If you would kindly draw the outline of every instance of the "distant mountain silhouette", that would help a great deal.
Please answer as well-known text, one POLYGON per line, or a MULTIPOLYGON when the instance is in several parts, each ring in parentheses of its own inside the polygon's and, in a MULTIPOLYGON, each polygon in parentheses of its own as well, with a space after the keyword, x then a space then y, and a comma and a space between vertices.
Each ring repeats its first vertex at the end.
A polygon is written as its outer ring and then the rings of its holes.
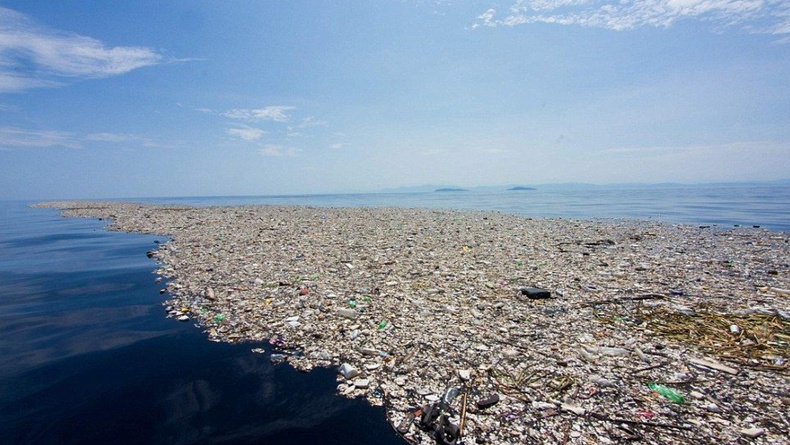
POLYGON ((467 189, 457 188, 440 188, 433 190, 436 192, 465 192, 469 191, 467 189))

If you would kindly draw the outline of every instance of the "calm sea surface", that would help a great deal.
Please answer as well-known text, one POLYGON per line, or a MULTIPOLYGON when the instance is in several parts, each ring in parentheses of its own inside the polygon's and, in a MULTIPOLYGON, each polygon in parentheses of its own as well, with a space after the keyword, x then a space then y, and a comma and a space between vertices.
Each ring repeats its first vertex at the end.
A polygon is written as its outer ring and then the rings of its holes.
POLYGON ((757 185, 747 186, 729 186, 615 187, 534 190, 528 191, 395 193, 387 194, 352 194, 285 196, 183 198, 137 200, 162 203, 201 205, 283 204, 287 205, 405 207, 494 210, 530 217, 587 219, 610 218, 631 218, 655 220, 678 223, 716 225, 731 227, 736 224, 747 226, 757 225, 774 231, 790 231, 790 185, 776 186, 757 185))
POLYGON ((260 344, 229 345, 207 341, 203 333, 191 324, 166 319, 152 260, 145 255, 161 237, 105 232, 102 221, 60 218, 54 209, 29 209, 25 203, 0 201, 0 444, 403 444, 385 421, 383 408, 372 408, 360 399, 350 400, 335 395, 335 369, 319 369, 303 375, 284 364, 272 365, 267 354, 251 353, 251 348, 265 346, 260 344))
MULTIPOLYGON (((261 344, 226 345, 207 341, 198 327, 165 318, 153 263, 145 254, 161 237, 106 232, 102 221, 60 218, 56 210, 28 208, 29 202, 0 202, 0 444, 215 444, 295 444, 312 443, 373 444, 402 443, 385 422, 383 409, 370 407, 360 400, 348 400, 335 395, 334 369, 318 369, 304 375, 284 365, 272 365, 267 354, 254 354, 249 350, 261 344)), ((474 192, 151 199, 143 201, 197 205, 274 204, 325 206, 390 206, 494 210, 534 217, 594 218, 635 218, 726 227, 759 225, 769 230, 790 231, 790 186, 730 186, 498 192, 474 192)))

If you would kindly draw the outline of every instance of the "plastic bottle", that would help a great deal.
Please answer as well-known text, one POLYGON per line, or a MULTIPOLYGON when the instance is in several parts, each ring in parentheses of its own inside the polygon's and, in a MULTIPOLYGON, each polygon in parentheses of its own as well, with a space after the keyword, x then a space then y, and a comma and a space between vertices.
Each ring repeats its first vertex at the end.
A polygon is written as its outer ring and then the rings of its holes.
POLYGON ((684 396, 674 390, 663 385, 658 384, 651 382, 647 386, 652 390, 660 394, 672 402, 679 404, 684 404, 685 400, 684 396))

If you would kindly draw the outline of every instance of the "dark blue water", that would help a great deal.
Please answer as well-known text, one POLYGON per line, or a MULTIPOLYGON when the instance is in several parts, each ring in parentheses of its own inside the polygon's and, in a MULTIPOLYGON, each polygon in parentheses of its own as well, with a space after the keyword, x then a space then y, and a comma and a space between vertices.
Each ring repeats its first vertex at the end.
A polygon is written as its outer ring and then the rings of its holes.
POLYGON ((209 342, 197 327, 165 318, 153 263, 145 254, 161 237, 106 232, 101 221, 59 218, 57 210, 27 208, 26 203, 0 201, 0 444, 294 444, 339 443, 346 444, 403 443, 386 423, 383 409, 369 407, 362 399, 350 400, 335 395, 335 370, 322 368, 305 375, 285 365, 271 365, 268 355, 251 353, 256 344, 233 345, 209 342))
POLYGON ((528 191, 394 193, 386 194, 356 194, 250 197, 156 198, 139 201, 176 204, 207 205, 277 204, 344 207, 349 206, 438 208, 499 211, 528 217, 590 219, 630 218, 654 220, 674 223, 716 225, 727 227, 738 225, 750 227, 756 225, 775 231, 790 231, 790 185, 703 185, 679 186, 656 186, 551 188, 528 191))
MULTIPOLYGON (((363 400, 349 400, 335 395, 334 369, 318 369, 304 375, 285 365, 271 365, 267 354, 252 354, 253 344, 232 345, 209 342, 197 327, 165 318, 152 261, 144 254, 165 238, 107 232, 102 221, 60 218, 54 209, 31 209, 24 202, 0 202, 0 444, 210 444, 289 444, 318 443, 371 444, 402 443, 385 422, 384 410, 367 406, 363 400)), ((328 206, 388 206, 495 210, 534 217, 597 218, 637 218, 695 224, 760 226, 773 230, 790 231, 790 186, 705 187, 544 190, 513 192, 484 192, 151 199, 147 201, 198 205, 277 204, 328 206)))

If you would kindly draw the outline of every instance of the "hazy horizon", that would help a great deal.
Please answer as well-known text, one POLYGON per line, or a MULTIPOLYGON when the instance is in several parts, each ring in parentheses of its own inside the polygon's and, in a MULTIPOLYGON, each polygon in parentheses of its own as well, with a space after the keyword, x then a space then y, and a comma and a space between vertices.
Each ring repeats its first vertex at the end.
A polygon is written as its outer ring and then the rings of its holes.
POLYGON ((652 183, 593 183, 571 182, 536 184, 521 183, 490 185, 459 186, 452 184, 434 184, 412 185, 366 190, 340 190, 331 192, 285 193, 225 195, 218 194, 200 195, 170 195, 164 194, 154 195, 100 196, 89 197, 73 196, 47 196, 28 198, 0 198, 0 201, 29 201, 40 202, 66 200, 100 200, 104 199, 117 200, 187 198, 235 198, 317 196, 330 195, 405 194, 418 194, 448 191, 439 189, 451 189, 458 188, 462 192, 479 193, 506 192, 515 187, 527 187, 531 189, 522 192, 527 193, 534 191, 560 191, 636 189, 646 189, 652 187, 668 189, 678 188, 767 187, 785 187, 790 186, 790 178, 767 181, 702 182, 698 183, 678 183, 674 182, 652 183))

